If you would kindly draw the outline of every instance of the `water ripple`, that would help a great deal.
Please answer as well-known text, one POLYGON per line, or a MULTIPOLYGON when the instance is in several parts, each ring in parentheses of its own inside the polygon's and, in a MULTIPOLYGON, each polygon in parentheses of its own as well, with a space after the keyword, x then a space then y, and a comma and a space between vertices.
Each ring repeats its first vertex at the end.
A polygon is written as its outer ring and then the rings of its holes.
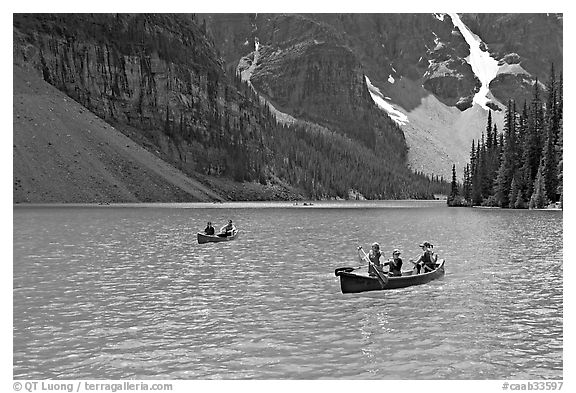
POLYGON ((316 209, 273 206, 207 209, 173 207, 92 209, 14 209, 14 379, 122 379, 283 379, 530 379, 562 377, 563 317, 562 215, 558 212, 518 212, 477 209, 451 209, 417 203, 412 209, 402 204, 347 208, 328 203, 316 209), (386 252, 399 247, 405 260, 416 255, 419 241, 432 240, 438 253, 448 260, 446 278, 419 287, 343 296, 334 267, 359 265, 355 248, 379 240, 386 252), (198 245, 193 236, 207 221, 224 222, 231 216, 243 230, 235 242, 198 245), (440 230, 432 234, 422 222, 442 223, 440 230))

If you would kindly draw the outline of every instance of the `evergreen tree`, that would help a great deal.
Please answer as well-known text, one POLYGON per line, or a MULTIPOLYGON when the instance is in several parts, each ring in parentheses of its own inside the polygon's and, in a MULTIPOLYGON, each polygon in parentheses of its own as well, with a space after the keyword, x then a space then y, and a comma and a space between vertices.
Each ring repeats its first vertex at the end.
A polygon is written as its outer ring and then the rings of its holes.
POLYGON ((518 200, 518 196, 520 192, 520 191, 516 177, 513 177, 510 188, 509 203, 508 207, 511 208, 516 208, 516 204, 518 200))
POLYGON ((498 131, 497 126, 498 125, 494 124, 493 129, 493 146, 496 150, 497 149, 499 145, 498 140, 498 131))
POLYGON ((516 149, 514 124, 515 110, 512 100, 509 100, 507 112, 505 120, 504 131, 506 138, 504 142, 504 150, 502 154, 503 155, 495 184, 495 192, 494 196, 499 207, 508 207, 510 204, 509 198, 510 194, 512 181, 516 168, 516 149))
POLYGON ((546 194, 552 202, 556 202, 556 195, 558 184, 557 166, 558 166, 556 151, 556 146, 554 143, 554 130, 549 127, 546 140, 542 155, 542 175, 544 179, 546 194))
POLYGON ((561 128, 561 124, 563 117, 563 75, 561 72, 560 77, 558 82, 557 91, 557 115, 559 119, 559 132, 561 128))
POLYGON ((463 197, 468 204, 472 203, 471 202, 471 193, 472 189, 470 173, 470 167, 468 163, 464 169, 463 176, 463 197))
POLYGON ((457 181, 456 174, 455 164, 453 164, 452 172, 451 191, 448 199, 453 201, 458 197, 459 193, 458 185, 457 181))
POLYGON ((476 141, 472 140, 472 144, 470 154, 470 172, 473 173, 475 172, 476 164, 476 153, 475 142, 476 141))
MULTIPOLYGON (((474 154, 474 162, 472 174, 472 205, 480 205, 482 201, 481 184, 481 176, 479 168, 481 167, 480 160, 480 141, 476 145, 476 150, 474 154)), ((472 146, 474 149, 474 141, 472 146)))
POLYGON ((548 94, 545 118, 546 134, 542 155, 544 162, 543 174, 545 181, 546 193, 551 202, 556 202, 557 198, 558 179, 557 168, 558 164, 557 145, 558 138, 561 119, 559 115, 559 98, 558 86, 555 77, 553 63, 551 66, 550 79, 547 85, 548 94))
POLYGON ((563 134, 562 125, 563 123, 561 119, 560 124, 560 129, 559 136, 556 149, 558 160, 557 158, 558 166, 557 164, 558 187, 556 193, 560 196, 559 201, 562 207, 563 203, 563 134))
POLYGON ((534 191, 530 199, 529 208, 542 208, 546 207, 548 203, 548 199, 546 193, 545 181, 543 173, 544 163, 542 158, 537 174, 534 184, 533 189, 534 191))
POLYGON ((543 131, 543 112, 542 103, 540 99, 540 94, 538 80, 535 82, 533 96, 529 110, 525 140, 523 155, 523 164, 525 171, 525 180, 528 189, 527 195, 531 195, 533 191, 533 186, 537 173, 539 167, 542 148, 541 136, 543 131))
POLYGON ((547 88, 546 120, 546 126, 550 128, 554 136, 552 143, 556 144, 558 136, 559 123, 560 119, 559 112, 559 99, 558 83, 556 80, 554 70, 554 63, 551 64, 550 78, 546 86, 547 88))
POLYGON ((496 123, 491 127, 491 115, 489 111, 489 121, 487 127, 490 131, 488 134, 486 146, 486 172, 484 188, 486 196, 492 195, 493 191, 493 185, 497 176, 498 169, 500 165, 500 150, 498 146, 497 135, 497 128, 496 123))
POLYGON ((478 173, 480 184, 481 196, 482 200, 488 198, 492 193, 493 181, 491 175, 491 164, 490 160, 491 158, 486 146, 484 138, 484 134, 482 134, 481 146, 478 173))
POLYGON ((516 202, 514 202, 514 209, 526 209, 527 205, 527 203, 524 199, 524 197, 522 194, 522 189, 521 191, 519 188, 518 193, 516 196, 516 202))
POLYGON ((519 208, 519 206, 524 206, 527 201, 527 192, 526 169, 524 165, 524 159, 526 147, 527 128, 528 116, 528 108, 525 100, 522 111, 518 118, 518 130, 516 138, 518 164, 513 176, 516 182, 516 187, 519 188, 515 198, 509 202, 513 203, 515 208, 519 208))
POLYGON ((486 129, 486 147, 488 151, 490 151, 492 147, 493 143, 493 138, 492 131, 493 133, 492 123, 492 119, 491 110, 489 110, 488 113, 488 117, 486 129))

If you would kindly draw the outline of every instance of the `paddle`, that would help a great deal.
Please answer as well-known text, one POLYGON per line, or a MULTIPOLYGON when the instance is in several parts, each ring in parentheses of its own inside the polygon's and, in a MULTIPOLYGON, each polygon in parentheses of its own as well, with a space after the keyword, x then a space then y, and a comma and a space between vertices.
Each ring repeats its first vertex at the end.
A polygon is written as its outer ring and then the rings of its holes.
POLYGON ((368 254, 366 254, 362 248, 363 247, 359 245, 358 250, 362 252, 363 255, 363 259, 367 261, 369 264, 369 266, 373 266, 374 270, 375 271, 379 281, 383 288, 387 283, 389 281, 387 276, 382 275, 374 263, 369 259, 368 254))
MULTIPOLYGON (((364 265, 359 265, 361 266, 351 267, 344 267, 336 268, 335 271, 335 275, 338 276, 338 273, 341 272, 350 272, 354 270, 360 269, 364 267, 364 265)), ((362 263, 363 259, 360 255, 360 252, 358 255, 359 259, 359 263, 362 263)))
MULTIPOLYGON (((430 272, 436 270, 434 269, 433 269, 424 264, 419 266, 421 266, 421 271, 424 270, 424 273, 430 272)), ((412 260, 414 259, 409 259, 409 263, 410 262, 416 266, 420 265, 412 260)))
POLYGON ((363 266, 358 266, 356 267, 346 267, 336 268, 335 271, 335 275, 338 276, 338 273, 343 272, 351 272, 351 271, 359 269, 365 267, 363 266))

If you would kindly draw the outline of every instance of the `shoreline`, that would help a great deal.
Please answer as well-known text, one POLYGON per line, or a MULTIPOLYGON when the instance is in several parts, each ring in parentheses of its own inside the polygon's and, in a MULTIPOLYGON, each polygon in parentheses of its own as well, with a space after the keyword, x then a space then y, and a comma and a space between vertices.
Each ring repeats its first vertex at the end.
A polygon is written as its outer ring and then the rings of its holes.
POLYGON ((158 207, 203 208, 222 208, 245 207, 263 207, 267 206, 272 207, 311 208, 334 207, 338 205, 345 205, 352 208, 354 204, 360 207, 379 207, 377 205, 389 205, 386 207, 403 207, 393 205, 424 203, 422 204, 445 205, 445 201, 429 199, 422 200, 418 199, 400 199, 398 200, 345 200, 279 201, 275 200, 263 201, 235 201, 213 202, 133 202, 111 203, 67 203, 63 202, 55 203, 13 203, 13 208, 82 208, 86 207, 91 208, 120 208, 129 207, 133 208, 158 207))
MULTIPOLYGON (((556 207, 536 208, 531 209, 527 208, 526 209, 510 208, 505 208, 493 206, 469 206, 470 208, 483 209, 507 210, 516 211, 527 211, 531 210, 538 211, 563 211, 563 208, 556 207)), ((464 207, 469 207, 467 206, 461 206, 464 207)))

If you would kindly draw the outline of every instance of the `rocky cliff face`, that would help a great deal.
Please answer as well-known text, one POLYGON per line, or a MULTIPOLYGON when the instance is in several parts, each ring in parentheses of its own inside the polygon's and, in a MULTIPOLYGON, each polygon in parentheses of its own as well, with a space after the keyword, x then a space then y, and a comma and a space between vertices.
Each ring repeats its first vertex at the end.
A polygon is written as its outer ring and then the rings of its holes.
POLYGON ((359 59, 366 73, 379 87, 389 81, 404 78, 419 82, 428 90, 448 105, 453 106, 464 103, 477 91, 477 81, 469 65, 464 59, 469 53, 467 46, 459 31, 455 29, 449 18, 433 14, 353 14, 337 17, 330 15, 321 15, 322 20, 343 31, 343 39, 359 59))
MULTIPOLYGON (((207 174, 220 173, 225 170, 217 163, 206 168, 205 149, 195 148, 194 140, 214 145, 216 138, 224 144, 236 143, 243 132, 262 133, 261 109, 228 81, 214 47, 191 15, 126 15, 85 14, 65 15, 21 15, 14 15, 14 63, 37 70, 43 79, 67 94, 99 116, 130 135, 191 175, 201 170, 207 174)), ((258 147, 246 142, 239 148, 254 152, 258 147)), ((215 158, 225 153, 220 150, 215 158)))
POLYGON ((73 97, 103 118, 141 128, 170 128, 176 123, 187 129, 194 127, 205 128, 206 124, 194 124, 191 114, 213 110, 209 105, 217 106, 216 97, 220 94, 218 80, 222 78, 214 49, 194 24, 190 23, 183 17, 171 19, 161 15, 148 16, 140 15, 97 15, 76 14, 72 15, 15 15, 15 61, 30 64, 41 71, 44 80, 73 97))
MULTIPOLYGON (((418 82, 445 104, 465 110, 472 105, 472 97, 479 90, 480 84, 466 59, 470 52, 467 44, 449 16, 444 14, 301 14, 218 14, 202 16, 207 20, 209 29, 228 64, 237 64, 239 59, 253 51, 253 42, 257 38, 262 45, 281 50, 315 40, 329 46, 340 46, 348 48, 361 66, 362 70, 376 86, 386 89, 389 80, 405 78, 418 82)), ((562 70, 562 16, 555 14, 462 14, 462 19, 472 31, 483 40, 483 46, 502 66, 497 77, 490 85, 493 95, 502 104, 510 98, 523 102, 536 78, 542 81, 548 79, 550 63, 556 63, 556 70, 562 70)), ((409 111, 414 108, 405 101, 397 103, 409 111)), ((303 52, 293 52, 292 56, 304 56, 303 52)), ((288 61, 289 56, 285 54, 283 58, 288 61)))
MULTIPOLYGON (((382 138, 393 138, 397 147, 404 144, 402 133, 388 117, 375 108, 364 81, 364 70, 352 47, 346 43, 338 27, 314 17, 299 15, 260 14, 251 16, 243 14, 219 14, 199 16, 205 18, 210 33, 219 48, 226 63, 242 72, 252 67, 250 79, 252 85, 278 109, 294 117, 322 125, 343 134, 362 141, 369 146, 377 145, 386 150, 386 146, 379 143, 382 138), (253 54, 258 44, 257 55, 253 54)), ((398 157, 398 151, 389 152, 398 157)))
POLYGON ((397 126, 384 114, 379 111, 375 107, 367 89, 360 64, 349 48, 315 40, 310 40, 282 49, 272 46, 261 45, 259 49, 258 64, 251 77, 251 81, 256 90, 272 102, 280 111, 289 113, 295 117, 324 126, 330 129, 363 141, 369 146, 374 146, 379 136, 395 138, 398 144, 403 144, 403 135, 397 126))
MULTIPOLYGON (((349 56, 355 57, 354 68, 368 75, 376 85, 381 86, 391 79, 406 78, 420 81, 427 89, 449 105, 465 109, 478 87, 478 82, 465 58, 468 54, 466 44, 461 35, 454 27, 449 18, 441 18, 432 14, 352 14, 272 15, 260 14, 252 18, 242 14, 215 15, 205 16, 210 31, 228 64, 233 64, 253 50, 252 43, 256 38, 264 46, 283 52, 282 59, 274 58, 276 71, 282 60, 295 63, 307 55, 313 53, 300 50, 289 50, 299 46, 308 47, 311 42, 334 48, 346 48, 349 56)), ((334 83, 341 82, 334 78, 334 83)), ((264 58, 261 65, 265 66, 264 58)))

